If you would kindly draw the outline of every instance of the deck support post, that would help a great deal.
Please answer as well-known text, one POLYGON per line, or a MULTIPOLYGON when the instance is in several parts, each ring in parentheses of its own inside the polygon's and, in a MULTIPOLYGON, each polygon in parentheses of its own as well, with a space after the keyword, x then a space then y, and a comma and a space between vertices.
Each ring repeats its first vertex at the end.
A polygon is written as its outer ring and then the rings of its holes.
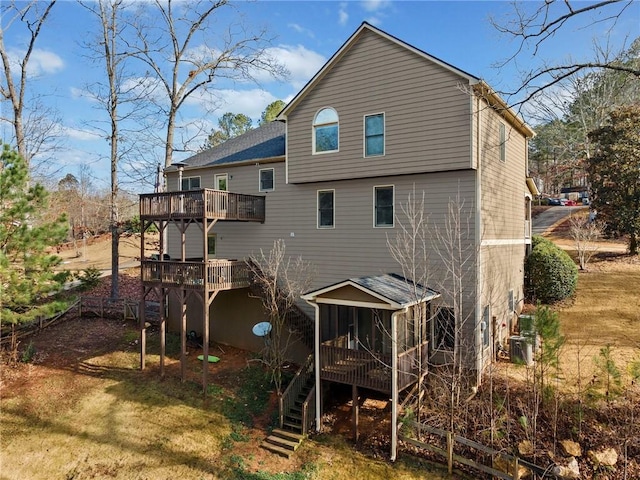
POLYGON ((217 290, 209 294, 205 292, 202 299, 203 305, 203 372, 202 382, 203 386, 203 393, 206 398, 207 394, 208 385, 209 353, 210 329, 210 307, 218 292, 217 290))
POLYGON ((160 375, 162 379, 165 374, 165 370, 166 340, 166 306, 165 299, 166 291, 163 287, 159 289, 160 293, 160 334, 160 375))
POLYGON ((185 292, 186 291, 182 290, 180 295, 181 311, 181 381, 184 383, 186 380, 187 361, 186 354, 186 331, 187 327, 186 316, 186 297, 185 292))
POLYGON ((140 369, 144 371, 146 364, 146 336, 145 313, 145 298, 143 293, 143 298, 140 304, 139 313, 139 324, 140 332, 139 336, 140 350, 140 369))
POLYGON ((359 438, 359 400, 358 389, 357 385, 352 385, 352 418, 353 438, 356 443, 359 438))

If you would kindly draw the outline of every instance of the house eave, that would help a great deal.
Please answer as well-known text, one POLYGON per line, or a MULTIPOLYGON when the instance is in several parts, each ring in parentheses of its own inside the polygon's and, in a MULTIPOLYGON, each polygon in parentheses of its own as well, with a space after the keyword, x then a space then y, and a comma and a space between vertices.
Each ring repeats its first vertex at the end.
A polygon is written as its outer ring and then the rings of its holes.
POLYGON ((472 85, 476 84, 480 79, 460 69, 409 44, 381 30, 364 21, 360 26, 347 40, 340 48, 324 65, 285 107, 275 120, 286 121, 288 115, 306 96, 315 86, 352 47, 360 34, 365 30, 369 30, 390 41, 454 73, 472 85))
POLYGON ((532 138, 536 135, 533 130, 510 106, 499 96, 497 92, 490 87, 485 81, 479 81, 471 86, 476 94, 487 101, 491 107, 504 117, 516 130, 527 138, 532 138))

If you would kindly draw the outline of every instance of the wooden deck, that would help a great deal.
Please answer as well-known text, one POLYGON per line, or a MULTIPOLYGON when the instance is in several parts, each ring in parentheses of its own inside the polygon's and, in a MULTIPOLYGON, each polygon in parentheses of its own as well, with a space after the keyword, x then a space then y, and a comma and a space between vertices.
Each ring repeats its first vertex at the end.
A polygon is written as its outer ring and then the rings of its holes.
MULTIPOLYGON (((391 354, 374 353, 363 350, 356 350, 324 344, 320 346, 320 359, 321 379, 367 388, 386 393, 391 393, 391 374, 392 358, 391 354)), ((399 390, 403 390, 416 382, 420 375, 418 365, 419 355, 422 355, 422 375, 427 371, 428 345, 426 341, 421 345, 407 350, 398 354, 398 384, 399 390)))
POLYGON ((144 194, 140 194, 140 220, 165 220, 185 218, 237 221, 244 221, 265 222, 265 196, 260 196, 240 194, 210 189, 144 194))
POLYGON ((179 287, 186 289, 204 289, 206 280, 206 287, 209 291, 218 290, 225 290, 248 287, 250 282, 250 273, 246 262, 234 260, 211 260, 207 262, 143 260, 141 264, 141 276, 143 284, 148 286, 179 287))

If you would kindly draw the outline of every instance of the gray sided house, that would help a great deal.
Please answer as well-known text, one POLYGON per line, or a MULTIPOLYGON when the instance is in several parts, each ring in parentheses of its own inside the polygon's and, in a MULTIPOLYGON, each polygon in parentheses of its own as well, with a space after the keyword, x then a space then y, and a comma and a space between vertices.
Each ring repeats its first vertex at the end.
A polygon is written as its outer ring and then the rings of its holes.
MULTIPOLYGON (((299 256, 316 267, 312 290, 304 295, 290 322, 301 338, 290 356, 306 368, 289 390, 303 396, 302 406, 284 398, 281 424, 306 431, 315 420, 316 430, 321 428, 323 398, 332 385, 350 385, 354 398, 376 391, 392 399, 393 433, 401 399, 427 375, 430 367, 460 358, 475 383, 510 333, 522 303, 524 257, 531 239, 530 216, 531 182, 527 182, 527 140, 534 132, 480 79, 458 69, 364 22, 337 52, 284 109, 277 120, 166 169, 168 192, 141 195, 140 212, 144 231, 152 224, 158 225, 166 249, 158 259, 142 261, 143 295, 156 290, 168 308, 160 326, 182 333, 183 343, 190 330, 202 336, 205 359, 210 340, 256 351, 262 348, 264 340, 252 334, 252 326, 266 319, 245 263, 250 256, 271 249, 275 240, 284 239, 288 255, 299 256), (414 254, 403 253, 398 263, 389 247, 407 246, 402 231, 420 233, 414 254), (407 213, 414 206, 413 225, 407 213)), ((394 458, 396 434, 392 434, 392 454, 394 458)), ((207 369, 203 369, 203 382, 206 391, 207 369)))

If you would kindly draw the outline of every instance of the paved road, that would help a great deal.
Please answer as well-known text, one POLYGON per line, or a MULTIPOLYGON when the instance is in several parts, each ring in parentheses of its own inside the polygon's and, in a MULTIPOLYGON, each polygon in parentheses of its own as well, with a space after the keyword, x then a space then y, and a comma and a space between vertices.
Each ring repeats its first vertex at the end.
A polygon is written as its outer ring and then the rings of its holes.
POLYGON ((583 209, 588 208, 584 206, 566 207, 568 206, 553 206, 538 215, 532 220, 532 233, 535 235, 542 235, 553 226, 567 217, 573 212, 583 209))

